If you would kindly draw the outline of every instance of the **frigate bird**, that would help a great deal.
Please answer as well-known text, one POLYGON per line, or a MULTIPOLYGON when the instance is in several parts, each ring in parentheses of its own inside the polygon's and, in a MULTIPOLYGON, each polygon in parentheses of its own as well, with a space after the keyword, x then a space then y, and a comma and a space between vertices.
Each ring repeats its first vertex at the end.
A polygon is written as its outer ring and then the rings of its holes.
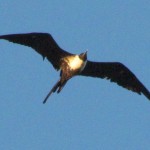
POLYGON ((66 51, 59 47, 59 46, 55 41, 51 35, 47 33, 27 33, 23 34, 15 34, 1 35, 0 38, 1 39, 7 40, 11 42, 20 44, 31 47, 32 48, 37 52, 42 55, 43 59, 47 58, 56 70, 60 70, 60 78, 50 91, 44 100, 43 103, 45 103, 50 95, 55 92, 59 93, 65 85, 66 84, 68 80, 77 75, 94 77, 103 78, 109 79, 111 82, 115 82, 119 85, 127 89, 137 93, 140 94, 144 94, 150 101, 150 93, 148 90, 139 80, 126 66, 119 62, 95 62, 88 60, 87 59, 87 52, 82 53, 78 55, 77 54, 73 54, 66 51))

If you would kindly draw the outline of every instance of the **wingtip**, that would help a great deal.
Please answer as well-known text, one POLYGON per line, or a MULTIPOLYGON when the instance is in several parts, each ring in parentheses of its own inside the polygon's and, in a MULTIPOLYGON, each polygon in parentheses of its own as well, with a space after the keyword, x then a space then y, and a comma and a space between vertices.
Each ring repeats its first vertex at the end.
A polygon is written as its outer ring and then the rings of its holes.
POLYGON ((149 94, 145 97, 147 97, 149 101, 150 99, 150 91, 149 94))
POLYGON ((146 96, 149 101, 150 99, 150 92, 146 89, 144 89, 142 93, 146 96))

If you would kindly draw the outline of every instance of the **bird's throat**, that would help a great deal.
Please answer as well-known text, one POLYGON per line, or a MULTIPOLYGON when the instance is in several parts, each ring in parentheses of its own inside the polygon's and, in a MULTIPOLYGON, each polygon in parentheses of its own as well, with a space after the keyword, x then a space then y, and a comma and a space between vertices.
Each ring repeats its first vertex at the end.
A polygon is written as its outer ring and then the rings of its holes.
POLYGON ((78 70, 82 71, 83 70, 85 66, 87 61, 84 61, 81 59, 80 58, 78 55, 73 56, 75 57, 69 57, 67 58, 67 62, 69 66, 72 70, 78 70))

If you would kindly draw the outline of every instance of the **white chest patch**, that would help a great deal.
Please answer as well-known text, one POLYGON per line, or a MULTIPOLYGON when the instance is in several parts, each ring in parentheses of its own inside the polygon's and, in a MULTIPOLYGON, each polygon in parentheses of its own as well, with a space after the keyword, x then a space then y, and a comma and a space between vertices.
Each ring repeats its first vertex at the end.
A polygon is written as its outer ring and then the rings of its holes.
POLYGON ((81 69, 81 72, 83 70, 86 64, 86 62, 84 62, 84 61, 80 59, 78 55, 74 56, 76 57, 72 57, 68 59, 69 67, 70 65, 71 69, 76 70, 77 69, 81 69))

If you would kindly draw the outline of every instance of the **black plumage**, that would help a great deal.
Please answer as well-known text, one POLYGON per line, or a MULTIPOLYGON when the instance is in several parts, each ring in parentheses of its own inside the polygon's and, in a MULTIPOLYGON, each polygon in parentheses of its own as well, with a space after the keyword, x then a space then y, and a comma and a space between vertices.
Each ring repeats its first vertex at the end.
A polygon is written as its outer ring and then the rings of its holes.
POLYGON ((115 82, 119 85, 127 89, 137 93, 139 94, 143 93, 150 101, 150 93, 146 88, 138 79, 126 66, 119 62, 94 62, 87 60, 87 53, 82 53, 79 55, 72 54, 60 48, 51 35, 47 33, 29 33, 25 34, 16 34, 4 35, 0 36, 0 39, 4 39, 14 43, 16 43, 31 47, 32 48, 40 54, 42 55, 43 59, 46 58, 48 59, 56 70, 60 70, 60 79, 51 90, 44 100, 44 104, 46 102, 48 98, 52 93, 56 91, 59 93, 62 89, 69 79, 76 75, 78 75, 96 77, 109 79, 111 82, 115 82), (74 65, 78 65, 77 67, 74 65))

